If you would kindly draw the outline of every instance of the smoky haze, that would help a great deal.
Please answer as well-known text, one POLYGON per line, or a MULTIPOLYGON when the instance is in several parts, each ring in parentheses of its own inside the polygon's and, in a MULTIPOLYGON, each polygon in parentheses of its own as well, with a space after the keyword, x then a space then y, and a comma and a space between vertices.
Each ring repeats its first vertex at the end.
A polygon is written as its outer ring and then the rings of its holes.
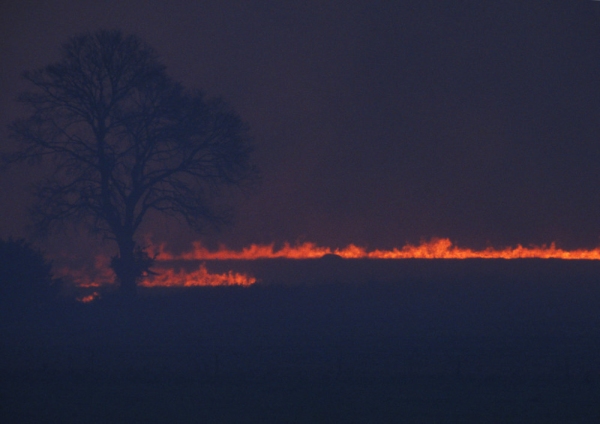
MULTIPOLYGON (((139 230, 139 242, 165 243, 169 258, 158 258, 152 282, 141 285, 139 296, 125 299, 115 295, 109 264, 117 246, 88 236, 80 229, 69 229, 40 243, 63 282, 51 281, 49 261, 23 241, 1 241, 0 277, 0 423, 71 422, 78 416, 102 422, 394 422, 403 417, 405 422, 600 422, 600 314, 600 260, 525 259, 406 260, 344 259, 334 249, 352 243, 369 252, 429 241, 436 251, 458 247, 488 252, 507 246, 557 243, 550 251, 600 247, 600 71, 600 2, 552 0, 508 1, 253 0, 109 0, 101 2, 66 0, 0 1, 0 150, 12 148, 6 125, 27 113, 14 99, 27 87, 20 74, 58 61, 61 43, 80 33, 116 29, 143 39, 160 54, 169 74, 187 88, 203 89, 208 96, 222 96, 249 125, 256 149, 251 160, 262 170, 262 185, 238 195, 236 224, 220 233, 196 234, 178 222, 151 215, 139 230), (197 239, 211 250, 221 244, 238 251, 254 242, 276 251, 285 244, 328 248, 326 255, 297 260, 185 257, 197 239), (180 287, 215 283, 217 287, 180 287)), ((0 174, 0 238, 27 236, 28 185, 45 174, 45 166, 21 167, 0 174)))
MULTIPOLYGON (((208 244, 224 243, 234 248, 253 243, 310 241, 333 248, 351 243, 377 248, 388 248, 433 237, 447 237, 457 244, 474 248, 556 242, 565 248, 596 247, 600 233, 599 144, 600 83, 597 77, 600 49, 599 3, 592 2, 546 2, 442 3, 427 1, 416 4, 359 1, 301 2, 107 2, 101 5, 67 1, 21 3, 10 1, 2 5, 0 78, 2 127, 24 112, 13 100, 25 87, 18 74, 57 61, 59 46, 74 34, 102 28, 117 28, 140 37, 156 48, 171 74, 185 84, 225 98, 251 126, 256 146, 255 160, 262 171, 262 186, 239 199, 236 225, 222 234, 195 235, 176 223, 155 218, 144 231, 176 248, 184 248, 200 237, 208 244)), ((4 175, 1 182, 0 236, 25 234, 24 212, 30 199, 23 195, 31 172, 18 169, 4 175)), ((3 146, 10 144, 3 129, 3 146)))

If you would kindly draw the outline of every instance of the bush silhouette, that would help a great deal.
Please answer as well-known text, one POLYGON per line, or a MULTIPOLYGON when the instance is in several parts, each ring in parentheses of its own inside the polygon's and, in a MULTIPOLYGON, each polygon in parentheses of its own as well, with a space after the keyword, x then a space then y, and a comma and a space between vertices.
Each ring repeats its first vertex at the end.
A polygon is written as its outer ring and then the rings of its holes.
POLYGON ((51 263, 47 261, 42 252, 23 239, 10 239, 6 240, 0 239, 0 300, 10 302, 32 302, 49 300, 55 297, 58 291, 57 282, 51 275, 51 263))

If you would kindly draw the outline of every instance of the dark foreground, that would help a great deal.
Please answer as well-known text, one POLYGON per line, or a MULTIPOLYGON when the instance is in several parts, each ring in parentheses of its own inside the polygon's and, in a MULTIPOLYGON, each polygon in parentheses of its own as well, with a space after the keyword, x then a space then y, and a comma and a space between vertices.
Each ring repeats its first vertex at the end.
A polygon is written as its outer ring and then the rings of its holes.
MULTIPOLYGON (((187 290, 150 290, 128 305, 109 298, 86 305, 67 302, 30 306, 4 302, 1 310, 0 423, 42 423, 284 422, 591 423, 600 422, 600 274, 593 264, 531 263, 488 265, 462 263, 459 268, 432 269, 389 277, 399 271, 379 270, 378 279, 369 282, 364 266, 335 260, 324 264, 310 263, 313 274, 303 276, 311 285, 270 285, 247 288, 211 288, 187 290), (332 266, 366 281, 317 281, 320 269, 331 277, 332 266)), ((296 263, 288 271, 296 278, 302 264, 296 263)))

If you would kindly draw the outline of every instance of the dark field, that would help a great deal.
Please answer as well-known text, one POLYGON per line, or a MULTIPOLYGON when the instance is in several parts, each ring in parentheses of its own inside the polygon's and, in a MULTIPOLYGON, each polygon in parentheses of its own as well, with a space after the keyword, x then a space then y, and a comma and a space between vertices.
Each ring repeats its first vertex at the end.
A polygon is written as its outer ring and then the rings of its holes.
POLYGON ((132 303, 124 304, 106 294, 103 300, 86 305, 65 301, 34 306, 3 301, 1 314, 0 423, 28 423, 299 422, 532 423, 600 423, 600 263, 576 261, 349 261, 331 257, 312 261, 213 262, 207 265, 214 271, 230 269, 251 272, 264 282, 249 288, 147 289, 132 303))

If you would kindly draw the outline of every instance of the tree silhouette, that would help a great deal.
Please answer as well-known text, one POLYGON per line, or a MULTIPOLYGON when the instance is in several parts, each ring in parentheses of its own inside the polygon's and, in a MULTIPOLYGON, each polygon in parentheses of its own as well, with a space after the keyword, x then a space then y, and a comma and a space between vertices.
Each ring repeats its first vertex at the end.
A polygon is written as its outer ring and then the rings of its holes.
POLYGON ((92 231, 115 241, 118 246, 118 255, 113 258, 112 264, 123 294, 134 296, 139 281, 153 262, 136 242, 136 232, 151 210, 181 218, 195 230, 228 222, 230 210, 219 202, 226 187, 239 187, 253 180, 256 172, 250 162, 251 142, 245 122, 220 99, 208 99, 200 92, 187 90, 169 77, 153 49, 136 37, 119 31, 102 31, 71 38, 62 48, 62 56, 59 62, 38 70, 24 73, 24 77, 33 87, 18 98, 33 110, 30 117, 11 123, 11 134, 19 143, 19 148, 8 157, 8 163, 51 159, 53 174, 36 186, 37 202, 32 211, 38 232, 46 232, 56 225, 68 222, 83 223, 92 231))

